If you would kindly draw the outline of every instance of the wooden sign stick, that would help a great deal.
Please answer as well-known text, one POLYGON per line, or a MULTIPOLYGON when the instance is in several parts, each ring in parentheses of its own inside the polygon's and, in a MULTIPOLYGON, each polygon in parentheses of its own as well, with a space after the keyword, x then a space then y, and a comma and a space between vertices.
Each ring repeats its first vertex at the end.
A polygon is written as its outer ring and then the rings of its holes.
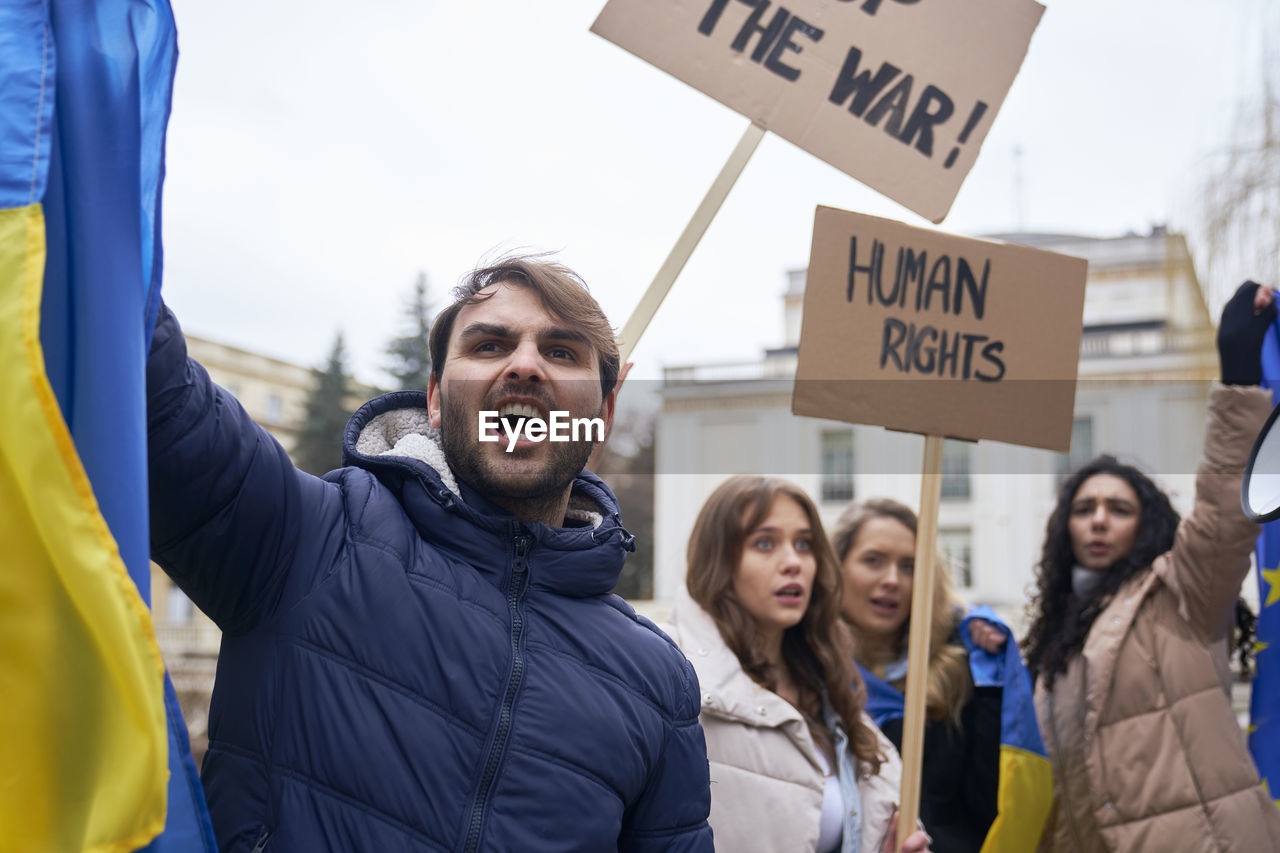
POLYGON ((657 273, 619 335, 620 363, 626 363, 643 333, 716 214, 766 132, 765 127, 751 122, 657 273))
POLYGON ((916 543, 908 652, 908 671, 906 685, 901 757, 903 763, 896 851, 917 827, 921 786, 926 690, 929 657, 931 618, 937 544, 937 524, 941 485, 942 436, 926 435, 925 439, 920 508, 916 543))
MULTIPOLYGON (((637 305, 618 337, 621 365, 626 365, 636 345, 681 271, 707 229, 766 132, 764 127, 752 122, 747 128, 637 305)), ((605 440, 596 444, 585 467, 591 471, 598 471, 604 456, 608 435, 605 440)))

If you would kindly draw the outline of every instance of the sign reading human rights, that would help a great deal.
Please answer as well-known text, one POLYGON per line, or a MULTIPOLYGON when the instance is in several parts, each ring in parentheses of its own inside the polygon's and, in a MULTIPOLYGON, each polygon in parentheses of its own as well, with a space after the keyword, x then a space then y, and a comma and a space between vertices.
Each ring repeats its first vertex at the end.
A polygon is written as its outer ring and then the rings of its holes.
POLYGON ((1045 7, 1032 0, 790 0, 784 5, 766 0, 609 0, 590 29, 934 222, 944 219, 1019 69, 1045 7))
POLYGON ((1022 246, 960 237, 880 218, 819 206, 817 210, 806 284, 793 413, 971 440, 988 439, 1058 451, 1069 449, 1073 414, 1087 265, 1086 260, 1022 246))

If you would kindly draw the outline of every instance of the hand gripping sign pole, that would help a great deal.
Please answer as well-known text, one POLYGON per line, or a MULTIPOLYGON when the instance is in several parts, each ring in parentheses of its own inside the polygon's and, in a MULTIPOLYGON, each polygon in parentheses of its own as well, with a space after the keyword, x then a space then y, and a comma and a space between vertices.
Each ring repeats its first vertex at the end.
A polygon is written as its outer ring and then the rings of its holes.
POLYGON ((926 687, 930 645, 932 598, 936 568, 938 508, 940 503, 942 436, 928 434, 925 439, 921 487, 921 498, 917 529, 911 612, 922 618, 911 618, 908 645, 908 671, 906 685, 901 757, 903 762, 898 829, 895 849, 899 849, 917 825, 921 787, 926 687))

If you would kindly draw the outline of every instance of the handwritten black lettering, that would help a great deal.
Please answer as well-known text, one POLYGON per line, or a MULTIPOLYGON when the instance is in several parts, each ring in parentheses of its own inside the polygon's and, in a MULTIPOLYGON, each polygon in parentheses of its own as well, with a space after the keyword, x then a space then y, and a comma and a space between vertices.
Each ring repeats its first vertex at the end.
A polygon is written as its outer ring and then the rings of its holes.
POLYGON ((959 335, 949 334, 945 329, 941 334, 938 356, 938 375, 955 378, 958 361, 958 354, 960 339, 959 335), (948 336, 951 340, 948 348, 948 336))
POLYGON ((792 16, 765 61, 765 67, 788 80, 795 81, 800 75, 800 70, 787 65, 781 61, 782 50, 788 50, 800 54, 802 48, 792 40, 792 36, 798 32, 816 42, 820 40, 825 31, 816 28, 796 16, 792 16))
POLYGON ((901 321, 894 318, 887 318, 883 327, 882 344, 880 359, 880 369, 884 368, 889 358, 892 358, 896 366, 901 371, 906 372, 910 370, 896 350, 905 340, 907 332, 907 326, 901 321))
POLYGON ((984 342, 988 340, 988 336, 966 333, 962 334, 965 344, 962 378, 967 379, 972 375, 972 363, 973 349, 975 344, 984 342))
POLYGON ((1001 380, 1005 373, 1005 364, 998 354, 1003 351, 1004 344, 1000 341, 993 341, 986 344, 982 351, 982 356, 997 368, 995 375, 989 376, 979 372, 975 375, 980 381, 993 382, 1001 380))
POLYGON ((910 347, 912 356, 910 362, 919 373, 932 373, 934 369, 936 351, 934 347, 926 345, 926 338, 930 341, 937 339, 939 331, 931 326, 923 326, 915 336, 910 347))
POLYGON ((950 309, 950 278, 951 263, 949 255, 942 255, 936 259, 930 274, 928 286, 924 299, 924 306, 926 310, 931 306, 933 294, 937 292, 941 294, 942 313, 948 313, 950 309))
POLYGON ((862 55, 861 51, 855 47, 851 46, 828 99, 832 103, 842 106, 852 97, 848 110, 852 114, 861 118, 867 107, 892 80, 902 71, 888 62, 883 62, 873 77, 869 68, 859 73, 858 68, 862 55))
MULTIPOLYGON (((758 40, 749 57, 754 63, 761 64, 770 71, 790 81, 798 79, 802 71, 782 61, 786 51, 798 54, 802 52, 801 44, 794 39, 799 34, 817 43, 825 32, 796 16, 784 7, 778 6, 766 24, 761 22, 772 4, 771 0, 737 0, 741 4, 751 7, 751 11, 737 32, 730 46, 734 52, 743 53, 755 36, 758 40)), ((697 26, 699 33, 710 37, 720 21, 730 0, 713 0, 697 26)))
POLYGON ((913 280, 916 285, 914 306, 916 311, 922 310, 921 297, 921 292, 927 265, 927 252, 916 252, 908 247, 901 257, 902 261, 902 277, 904 289, 909 289, 913 280))
MULTIPOLYGON (((866 305, 909 310, 917 314, 928 313, 959 316, 967 312, 979 321, 984 318, 991 267, 991 258, 983 258, 979 272, 970 259, 939 252, 930 257, 929 250, 917 250, 909 246, 898 246, 891 277, 884 277, 886 245, 871 237, 869 252, 860 258, 858 236, 849 237, 845 301, 852 303, 860 281, 866 284, 866 305)), ((973 347, 978 340, 965 343, 965 374, 970 373, 973 347)))
POLYGON ((989 106, 984 101, 977 101, 963 129, 958 138, 958 144, 952 148, 944 162, 944 168, 951 168, 958 156, 960 151, 959 145, 967 142, 969 136, 989 106))
MULTIPOLYGON (((883 0, 865 0, 860 9, 870 15, 875 15, 883 0)), ((895 2, 906 5, 910 5, 920 1, 918 0, 895 0, 895 2)), ((841 0, 841 2, 851 2, 851 0, 841 0)))
POLYGON ((907 105, 910 99, 914 76, 907 74, 887 93, 883 96, 865 117, 865 121, 872 126, 877 126, 887 113, 890 117, 883 128, 892 136, 899 137, 906 114, 907 105))
POLYGON ((915 144, 916 149, 926 156, 932 156, 933 126, 947 121, 954 111, 953 101, 943 91, 934 85, 928 85, 922 94, 904 128, 898 136, 899 140, 908 145, 915 144), (937 106, 936 110, 929 109, 933 104, 937 106))
POLYGON ((1003 341, 993 341, 986 335, 955 331, 931 325, 919 325, 888 316, 883 323, 879 366, 883 370, 891 363, 899 373, 914 373, 954 379, 994 382, 1002 379, 1005 373, 1005 366, 1000 354, 1004 348, 1003 341), (986 362, 975 369, 974 360, 975 351, 986 362))
POLYGON ((961 315, 968 306, 976 319, 984 319, 991 259, 983 259, 980 278, 967 258, 940 253, 930 260, 928 251, 899 246, 892 276, 886 280, 883 275, 885 246, 873 238, 871 255, 865 265, 859 265, 857 255, 857 238, 852 236, 851 241, 846 301, 852 301, 856 274, 866 274, 868 283, 867 304, 903 308, 909 305, 917 313, 933 311, 938 313, 961 315))
POLYGON ((892 284, 892 290, 887 294, 880 285, 884 279, 877 280, 876 293, 876 299, 883 305, 891 305, 898 301, 899 297, 899 293, 903 290, 901 273, 903 248, 899 246, 897 264, 895 268, 896 272, 892 284))
POLYGON ((699 33, 707 36, 711 35, 721 15, 728 4, 729 0, 711 0, 713 1, 701 20, 697 29, 699 33))
POLYGON ((852 302, 855 288, 855 278, 858 273, 864 273, 867 277, 867 305, 873 304, 873 292, 879 289, 883 265, 884 245, 873 238, 869 261, 866 265, 858 265, 857 260, 857 239, 855 235, 850 240, 850 248, 846 298, 847 302, 852 302))
MULTIPOLYGON (((905 145, 912 146, 923 155, 931 158, 934 148, 935 131, 952 117, 955 104, 949 95, 936 85, 926 84, 918 100, 913 101, 914 76, 885 60, 873 74, 870 66, 859 69, 863 56, 859 48, 851 46, 828 96, 829 103, 847 107, 849 114, 862 118, 872 126, 883 126, 883 130, 905 145)), ((965 131, 971 131, 982 111, 975 111, 977 117, 971 116, 965 131)), ((945 165, 949 167, 958 154, 958 148, 953 148, 945 165)), ((960 141, 964 142, 968 134, 964 132, 960 141)))
POLYGON ((897 261, 895 268, 894 283, 894 293, 896 296, 896 303, 900 308, 905 306, 905 300, 908 289, 903 275, 905 248, 900 246, 898 250, 897 261))
POLYGON ((753 8, 731 45, 731 49, 739 53, 743 53, 753 34, 760 33, 760 40, 750 58, 759 64, 766 56, 774 41, 781 33, 790 15, 786 9, 781 7, 777 10, 767 26, 760 26, 760 19, 771 4, 771 0, 738 0, 753 8))
POLYGON ((978 282, 968 261, 962 257, 957 260, 957 279, 955 291, 956 299, 956 314, 960 314, 963 297, 963 293, 968 290, 973 306, 973 313, 976 319, 982 319, 985 312, 985 304, 990 267, 990 259, 984 259, 981 282, 978 282))

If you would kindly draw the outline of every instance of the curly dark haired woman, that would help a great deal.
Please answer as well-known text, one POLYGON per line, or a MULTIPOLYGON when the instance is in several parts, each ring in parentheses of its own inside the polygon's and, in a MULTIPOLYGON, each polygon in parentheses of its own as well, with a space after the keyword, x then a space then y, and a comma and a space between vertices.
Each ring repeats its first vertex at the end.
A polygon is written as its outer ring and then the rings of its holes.
POLYGON ((1054 807, 1040 846, 1047 851, 1251 851, 1280 849, 1280 814, 1260 783, 1231 706, 1227 642, 1234 626, 1233 609, 1258 531, 1239 508, 1240 478, 1253 441, 1270 408, 1269 395, 1254 386, 1260 379, 1259 347, 1275 312, 1271 291, 1248 281, 1225 307, 1218 337, 1223 383, 1211 389, 1209 417, 1192 512, 1182 521, 1163 492, 1143 473, 1108 456, 1094 460, 1065 481, 1048 524, 1024 648, 1029 668, 1036 677, 1036 710, 1054 768, 1054 807))

